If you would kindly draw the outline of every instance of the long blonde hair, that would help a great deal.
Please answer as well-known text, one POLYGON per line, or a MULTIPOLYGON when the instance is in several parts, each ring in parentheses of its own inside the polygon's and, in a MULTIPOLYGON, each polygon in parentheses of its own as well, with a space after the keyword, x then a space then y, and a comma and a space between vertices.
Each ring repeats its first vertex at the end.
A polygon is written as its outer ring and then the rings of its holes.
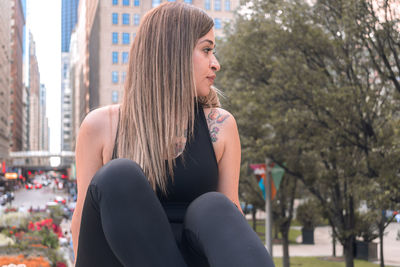
MULTIPOLYGON (((166 194, 167 171, 173 179, 173 168, 175 164, 175 156, 174 141, 177 136, 182 136, 186 129, 188 139, 192 138, 194 121, 194 110, 197 100, 193 70, 192 54, 197 41, 211 30, 214 24, 212 18, 201 9, 187 4, 170 2, 164 3, 148 12, 143 18, 130 51, 129 65, 123 100, 121 107, 120 126, 118 138, 118 157, 132 159, 140 165, 154 190, 158 187, 166 194), (168 168, 165 163, 166 159, 168 163, 168 168)), ((215 89, 212 89, 209 96, 198 100, 201 103, 208 106, 215 106, 219 105, 218 97, 215 89)))

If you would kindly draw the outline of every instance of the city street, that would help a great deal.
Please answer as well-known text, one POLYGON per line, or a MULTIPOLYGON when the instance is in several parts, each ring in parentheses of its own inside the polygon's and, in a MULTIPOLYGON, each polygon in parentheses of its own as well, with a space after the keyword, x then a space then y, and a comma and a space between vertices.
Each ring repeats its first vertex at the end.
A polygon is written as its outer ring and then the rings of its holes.
MULTIPOLYGON (((39 189, 27 189, 23 187, 19 189, 14 192, 15 196, 14 200, 12 202, 11 206, 16 208, 23 212, 28 212, 29 209, 38 210, 46 210, 46 204, 54 201, 57 196, 66 199, 68 205, 68 195, 64 190, 60 190, 56 189, 54 185, 51 184, 46 187, 43 187, 39 189)), ((62 242, 68 242, 60 247, 60 251, 64 256, 68 267, 72 267, 72 257, 73 253, 69 241, 70 235, 68 234, 63 237, 64 241, 62 242)), ((62 233, 69 233, 70 221, 65 219, 64 218, 60 225, 61 227, 62 233)), ((9 205, 1 206, 0 211, 0 217, 3 212, 8 206, 9 205)))
POLYGON ((40 189, 32 189, 28 190, 24 188, 22 188, 15 192, 15 198, 12 203, 12 206, 16 207, 20 207, 22 206, 28 209, 31 207, 34 209, 40 208, 44 208, 47 202, 54 200, 55 196, 60 196, 67 197, 67 194, 62 191, 57 191, 59 190, 54 191, 49 185, 48 187, 44 187, 40 189))

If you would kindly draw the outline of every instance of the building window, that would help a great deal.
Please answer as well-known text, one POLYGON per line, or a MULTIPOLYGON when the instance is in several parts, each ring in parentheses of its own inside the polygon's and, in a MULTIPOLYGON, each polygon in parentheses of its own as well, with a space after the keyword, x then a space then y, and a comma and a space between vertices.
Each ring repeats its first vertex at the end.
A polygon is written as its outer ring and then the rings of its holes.
POLYGON ((129 6, 130 4, 130 0, 123 0, 123 5, 125 6, 129 6))
POLYGON ((69 65, 65 64, 63 66, 63 78, 66 79, 67 78, 68 66, 69 65))
POLYGON ((128 62, 128 54, 129 56, 128 52, 122 52, 122 62, 123 64, 127 64, 128 62))
POLYGON ((118 13, 113 13, 113 18, 112 16, 113 24, 118 24, 118 13))
POLYGON ((122 72, 121 77, 121 82, 124 83, 126 79, 126 72, 122 72))
POLYGON ((130 34, 128 33, 122 33, 122 43, 125 44, 130 44, 130 34))
POLYGON ((118 13, 112 13, 112 24, 118 24, 118 13))
POLYGON ((129 25, 130 23, 130 15, 126 13, 122 14, 122 23, 125 25, 129 25))
POLYGON ((139 6, 140 4, 140 0, 134 0, 134 6, 139 6))
POLYGON ((216 11, 220 11, 221 9, 221 0, 215 0, 214 5, 214 10, 216 11))
POLYGON ((118 103, 118 91, 114 91, 116 90, 112 91, 112 102, 114 103, 118 103))
POLYGON ((205 0, 205 8, 206 10, 210 10, 211 8, 211 0, 205 0))
POLYGON ((152 0, 152 7, 156 7, 160 5, 161 4, 161 0, 152 0))
POLYGON ((112 0, 112 4, 114 5, 118 5, 118 0, 112 0))
POLYGON ((112 62, 113 64, 117 64, 118 62, 118 52, 114 52, 116 51, 112 52, 112 62))
POLYGON ((184 0, 184 3, 191 4, 192 4, 192 0, 184 0))
POLYGON ((225 11, 230 11, 231 9, 230 4, 230 0, 225 0, 225 5, 224 3, 225 11))
POLYGON ((140 19, 140 15, 138 14, 134 14, 134 24, 135 26, 139 25, 140 19))
POLYGON ((118 44, 118 33, 117 32, 113 32, 112 35, 112 44, 118 44))
POLYGON ((112 83, 118 83, 118 80, 119 76, 118 78, 118 72, 117 71, 113 71, 112 74, 112 83))
POLYGON ((214 21, 215 29, 222 29, 221 19, 217 18, 215 18, 214 21))

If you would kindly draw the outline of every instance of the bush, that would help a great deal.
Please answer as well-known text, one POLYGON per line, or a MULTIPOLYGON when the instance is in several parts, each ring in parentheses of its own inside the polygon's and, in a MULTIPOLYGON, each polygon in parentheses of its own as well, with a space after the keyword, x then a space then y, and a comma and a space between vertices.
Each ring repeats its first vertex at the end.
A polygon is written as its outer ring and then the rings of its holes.
POLYGON ((59 205, 55 206, 52 206, 48 208, 48 209, 50 213, 50 218, 52 218, 55 224, 58 225, 60 224, 64 217, 64 214, 63 207, 62 207, 59 205))
POLYGON ((51 263, 52 263, 51 266, 54 267, 64 266, 62 265, 63 263, 65 267, 66 266, 64 257, 62 256, 63 255, 56 250, 52 249, 50 250, 48 250, 47 256, 51 263))
POLYGON ((376 220, 377 214, 372 211, 368 211, 370 212, 360 214, 356 214, 356 236, 360 238, 365 242, 370 242, 379 236, 378 231, 378 227, 376 223, 374 223, 374 220, 376 220))
POLYGON ((39 231, 39 235, 42 237, 42 241, 41 244, 50 248, 51 248, 55 249, 59 247, 59 242, 58 237, 52 230, 45 228, 43 228, 43 229, 39 231))
POLYGON ((315 200, 308 200, 298 206, 297 208, 296 215, 296 219, 300 222, 304 229, 311 230, 312 230, 318 225, 322 222, 322 218, 320 206, 318 204, 315 200))
POLYGON ((26 229, 27 224, 29 215, 27 214, 22 213, 18 212, 9 212, 11 213, 2 214, 4 215, 0 216, 0 227, 3 228, 10 228, 15 227, 18 229, 26 229))
POLYGON ((0 234, 0 247, 3 246, 10 246, 15 244, 13 243, 15 243, 13 239, 9 237, 8 236, 1 233, 0 234))

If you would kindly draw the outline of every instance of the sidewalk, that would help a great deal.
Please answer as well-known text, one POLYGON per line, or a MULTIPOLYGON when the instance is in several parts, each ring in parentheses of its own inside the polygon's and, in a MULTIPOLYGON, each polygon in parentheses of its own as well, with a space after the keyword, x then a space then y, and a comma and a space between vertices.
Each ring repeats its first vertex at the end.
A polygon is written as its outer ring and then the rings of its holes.
MULTIPOLYGON (((333 246, 332 247, 331 226, 325 226, 321 227, 316 227, 314 234, 315 245, 305 245, 299 244, 289 245, 289 257, 300 256, 309 257, 314 256, 318 257, 323 256, 332 256, 333 246)), ((385 230, 386 235, 384 237, 384 258, 385 266, 400 266, 400 240, 396 240, 397 232, 400 228, 400 223, 391 223, 385 230)), ((273 245, 273 257, 283 257, 283 252, 282 245, 273 245)), ((336 256, 343 256, 343 250, 341 245, 338 241, 336 244, 336 256)), ((378 243, 378 259, 379 257, 380 246, 378 243)), ((297 241, 301 243, 301 235, 297 241)), ((374 241, 379 243, 379 238, 374 241)))

